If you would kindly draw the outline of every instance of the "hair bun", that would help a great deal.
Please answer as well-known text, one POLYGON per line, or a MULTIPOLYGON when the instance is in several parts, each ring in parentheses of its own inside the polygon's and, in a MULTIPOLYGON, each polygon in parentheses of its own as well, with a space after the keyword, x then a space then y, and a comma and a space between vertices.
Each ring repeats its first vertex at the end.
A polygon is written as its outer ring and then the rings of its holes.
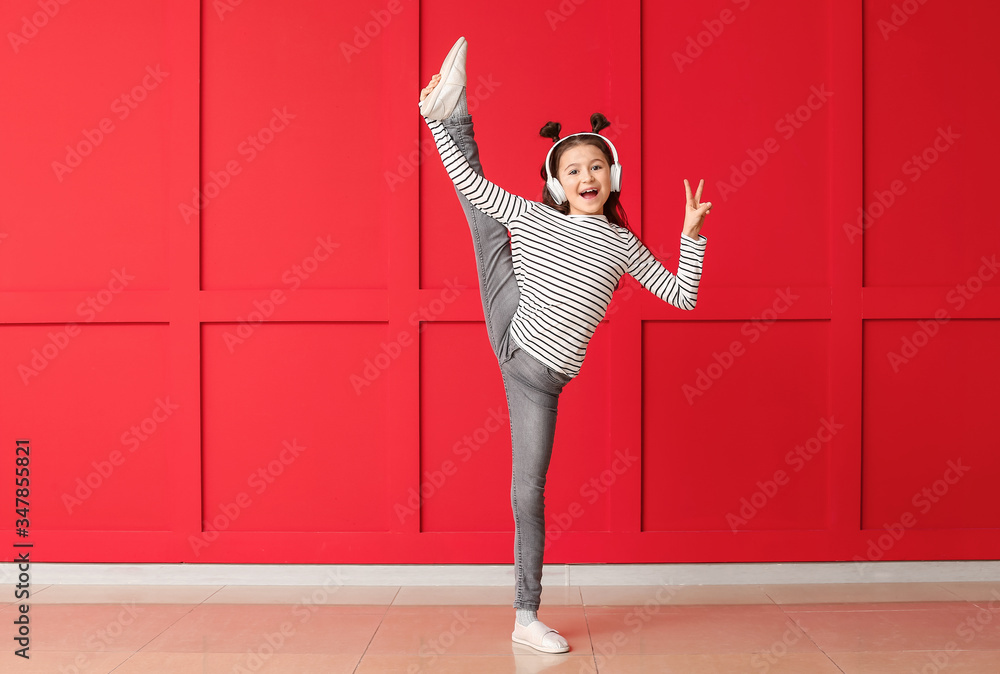
POLYGON ((558 142, 561 129, 561 124, 556 122, 549 121, 543 126, 539 132, 540 136, 552 139, 553 143, 558 142))
POLYGON ((591 115, 590 120, 592 127, 593 133, 597 133, 611 125, 606 116, 599 112, 591 115))

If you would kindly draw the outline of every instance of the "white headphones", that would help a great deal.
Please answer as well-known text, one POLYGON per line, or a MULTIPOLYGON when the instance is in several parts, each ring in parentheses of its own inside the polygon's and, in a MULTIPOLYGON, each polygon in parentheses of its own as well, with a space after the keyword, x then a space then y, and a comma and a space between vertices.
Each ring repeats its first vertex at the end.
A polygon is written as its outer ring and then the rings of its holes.
POLYGON ((558 144, 572 137, 586 135, 595 136, 601 139, 610 147, 614 161, 610 168, 611 174, 611 191, 621 192, 621 169, 616 148, 610 140, 598 133, 588 132, 573 134, 555 142, 545 158, 545 166, 547 177, 546 186, 555 203, 559 205, 566 201, 566 194, 558 178, 553 176, 550 169, 550 161, 552 153, 558 144))

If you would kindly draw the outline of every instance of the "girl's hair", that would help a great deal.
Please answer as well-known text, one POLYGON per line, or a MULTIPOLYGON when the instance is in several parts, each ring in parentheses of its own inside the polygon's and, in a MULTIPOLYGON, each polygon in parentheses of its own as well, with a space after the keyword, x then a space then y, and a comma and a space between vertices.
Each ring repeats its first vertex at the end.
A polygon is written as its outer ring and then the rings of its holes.
MULTIPOLYGON (((559 143, 552 152, 549 170, 552 177, 557 177, 560 160, 563 153, 572 148, 583 144, 595 146, 604 154, 609 172, 614 160, 609 146, 597 136, 573 136, 559 143)), ((620 201, 620 192, 612 191, 604 205, 604 214, 610 222, 629 230, 627 215, 620 201)), ((543 189, 542 203, 564 214, 569 214, 569 204, 567 200, 557 206, 546 185, 543 189)), ((539 132, 540 136, 552 139, 554 143, 558 142, 561 125, 555 122, 548 121, 539 132)), ((611 124, 602 113, 594 113, 590 119, 593 132, 596 134, 611 124)), ((540 172, 543 181, 547 180, 548 175, 543 162, 540 172)))

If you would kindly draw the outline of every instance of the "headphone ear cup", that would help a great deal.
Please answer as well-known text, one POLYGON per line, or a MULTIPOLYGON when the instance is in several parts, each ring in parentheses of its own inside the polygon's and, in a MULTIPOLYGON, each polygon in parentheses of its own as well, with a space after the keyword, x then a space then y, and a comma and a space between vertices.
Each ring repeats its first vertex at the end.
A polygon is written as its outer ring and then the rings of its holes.
POLYGON ((611 175, 612 191, 620 192, 621 188, 622 168, 620 163, 615 163, 611 169, 611 175))
POLYGON ((556 204, 560 205, 566 200, 566 196, 562 186, 558 179, 554 177, 549 177, 547 181, 547 187, 550 194, 556 204))

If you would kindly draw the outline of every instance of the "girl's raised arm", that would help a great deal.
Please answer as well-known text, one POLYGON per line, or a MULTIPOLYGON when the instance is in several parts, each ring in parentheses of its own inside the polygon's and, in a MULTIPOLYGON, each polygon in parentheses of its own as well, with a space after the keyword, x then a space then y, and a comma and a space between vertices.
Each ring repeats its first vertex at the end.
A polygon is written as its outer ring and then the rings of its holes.
POLYGON ((695 308, 701 275, 704 252, 707 240, 703 235, 696 241, 682 234, 677 274, 673 274, 666 269, 638 239, 633 236, 630 252, 628 273, 647 289, 661 299, 682 310, 691 310, 695 308))
POLYGON ((712 207, 711 202, 701 203, 704 180, 700 181, 696 194, 692 195, 689 182, 685 179, 685 217, 680 246, 680 257, 676 276, 670 273, 636 237, 632 236, 628 273, 659 298, 681 309, 690 310, 695 308, 702 269, 704 252, 707 240, 700 233, 705 217, 712 207))

